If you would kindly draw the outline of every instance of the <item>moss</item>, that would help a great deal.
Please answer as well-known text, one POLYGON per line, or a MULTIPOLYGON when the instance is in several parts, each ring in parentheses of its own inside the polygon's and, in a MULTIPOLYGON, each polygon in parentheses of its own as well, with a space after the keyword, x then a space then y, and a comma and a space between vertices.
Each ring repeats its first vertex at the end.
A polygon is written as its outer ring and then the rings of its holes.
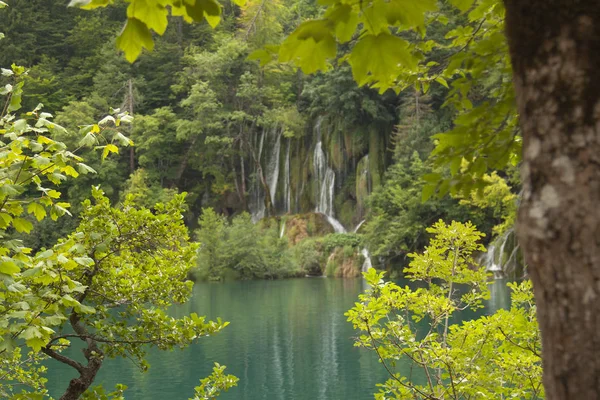
POLYGON ((335 132, 330 133, 330 138, 328 148, 328 154, 332 165, 335 171, 341 171, 345 168, 344 146, 345 148, 342 134, 338 131, 333 131, 335 132))
POLYGON ((359 251, 352 247, 347 246, 343 247, 337 247, 328 257, 325 271, 326 277, 349 278, 360 276, 360 264, 361 256, 359 251))
POLYGON ((359 221, 357 222, 358 217, 356 211, 357 211, 356 202, 353 200, 349 199, 344 202, 338 208, 339 212, 338 213, 338 219, 347 227, 351 230, 359 221))
POLYGON ((306 213, 289 216, 286 220, 285 235, 293 246, 310 237, 321 237, 334 232, 333 228, 322 214, 316 213, 306 213))
POLYGON ((325 270, 325 275, 328 277, 336 277, 337 272, 339 267, 338 260, 338 249, 337 249, 328 257, 325 270))
POLYGON ((372 186, 372 191, 381 184, 381 178, 384 167, 385 157, 385 147, 383 142, 383 138, 377 130, 373 129, 369 132, 369 169, 372 186))
POLYGON ((357 214, 361 220, 366 213, 366 202, 367 198, 371 191, 371 185, 370 166, 369 162, 370 158, 368 155, 360 159, 356 171, 355 185, 355 189, 357 209, 357 214))

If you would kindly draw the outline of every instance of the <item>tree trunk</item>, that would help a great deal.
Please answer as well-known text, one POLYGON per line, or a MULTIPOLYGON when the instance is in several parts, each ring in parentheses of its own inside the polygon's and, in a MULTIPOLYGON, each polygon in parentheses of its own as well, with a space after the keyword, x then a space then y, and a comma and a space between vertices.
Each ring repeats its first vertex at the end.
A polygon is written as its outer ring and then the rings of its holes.
POLYGON ((524 144, 522 174, 524 190, 518 218, 518 235, 523 247, 534 289, 542 338, 544 378, 547 399, 600 399, 600 233, 600 58, 600 0, 504 0, 506 8, 506 27, 514 73, 514 80, 524 144))
POLYGON ((175 179, 172 186, 175 187, 179 187, 181 183, 181 180, 186 169, 194 147, 199 135, 194 135, 188 145, 188 147, 181 161, 176 174, 175 179))
POLYGON ((59 400, 77 400, 92 384, 102 364, 102 360, 99 358, 93 358, 88 364, 79 377, 75 378, 70 381, 65 393, 61 396, 59 400))

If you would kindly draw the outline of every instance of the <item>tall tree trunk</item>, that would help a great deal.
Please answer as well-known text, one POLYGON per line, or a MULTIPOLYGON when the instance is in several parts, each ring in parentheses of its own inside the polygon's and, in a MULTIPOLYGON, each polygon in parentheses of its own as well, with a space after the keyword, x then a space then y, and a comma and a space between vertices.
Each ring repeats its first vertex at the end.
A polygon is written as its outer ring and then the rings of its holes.
POLYGON ((186 169, 194 147, 199 135, 194 135, 188 145, 188 147, 184 154, 177 171, 174 182, 173 181, 172 187, 179 187, 184 173, 186 169))
POLYGON ((244 210, 248 210, 246 193, 247 195, 246 183, 245 162, 244 158, 242 153, 240 151, 240 155, 241 177, 241 187, 243 198, 243 208, 244 210))
POLYGON ((524 250, 534 288, 542 337, 544 378, 547 399, 600 399, 600 121, 600 0, 504 0, 506 8, 506 27, 514 73, 514 80, 524 144, 522 173, 524 189, 519 213, 518 234, 524 250))
MULTIPOLYGON (((102 366, 104 354, 97 345, 96 341, 91 338, 86 328, 80 324, 80 316, 73 311, 69 319, 72 328, 76 335, 80 335, 80 339, 86 342, 87 347, 82 350, 87 362, 85 365, 58 352, 53 349, 51 344, 43 348, 42 352, 56 360, 72 367, 79 373, 78 377, 71 379, 67 388, 59 400, 77 400, 93 383, 98 372, 102 366)), ((85 292, 79 297, 83 300, 86 294, 85 292)))
MULTIPOLYGON (((134 111, 134 106, 133 87, 133 83, 132 79, 129 79, 128 84, 128 111, 133 117, 134 111)), ((135 151, 133 146, 128 146, 130 147, 129 152, 129 162, 130 172, 132 175, 135 171, 135 151)))

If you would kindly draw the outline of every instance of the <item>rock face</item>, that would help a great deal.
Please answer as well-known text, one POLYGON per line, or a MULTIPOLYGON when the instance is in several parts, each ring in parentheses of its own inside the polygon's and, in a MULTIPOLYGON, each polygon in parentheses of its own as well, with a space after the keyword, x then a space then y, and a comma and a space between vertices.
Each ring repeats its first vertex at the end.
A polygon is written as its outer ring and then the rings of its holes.
POLYGON ((325 275, 329 277, 350 278, 359 277, 364 263, 364 257, 361 252, 355 249, 351 252, 344 248, 338 247, 332 252, 328 258, 325 270, 325 275))
POLYGON ((248 208, 255 221, 270 215, 301 214, 315 211, 337 220, 345 229, 356 226, 363 218, 366 212, 366 198, 380 183, 384 172, 390 160, 386 151, 392 127, 364 131, 357 127, 355 131, 345 131, 327 117, 318 117, 307 129, 306 134, 298 139, 285 137, 282 129, 276 127, 263 130, 253 138, 252 145, 257 163, 248 160, 245 168, 248 192, 248 208), (269 201, 272 205, 271 210, 267 209, 269 201))

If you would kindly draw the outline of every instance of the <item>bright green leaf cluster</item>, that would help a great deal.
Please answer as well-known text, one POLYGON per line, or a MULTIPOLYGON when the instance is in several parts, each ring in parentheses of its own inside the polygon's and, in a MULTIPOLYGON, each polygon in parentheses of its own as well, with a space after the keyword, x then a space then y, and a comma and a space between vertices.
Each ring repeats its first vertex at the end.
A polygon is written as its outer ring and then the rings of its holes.
MULTIPOLYGON (((221 5, 215 0, 126 0, 129 4, 127 8, 127 21, 116 42, 118 48, 123 51, 128 61, 132 63, 138 58, 144 48, 151 51, 154 47, 154 42, 152 36, 153 32, 159 35, 163 35, 167 29, 169 15, 180 16, 188 23, 206 20, 214 29, 220 21, 221 11, 221 5)), ((113 3, 113 0, 72 0, 69 5, 88 10, 107 6, 113 3)))
POLYGON ((223 371, 227 368, 216 363, 215 363, 212 374, 207 377, 200 380, 200 385, 195 388, 195 393, 194 397, 188 400, 212 400, 219 396, 222 392, 226 392, 231 388, 237 386, 238 378, 232 375, 226 375, 223 371))
POLYGON ((375 395, 376 399, 405 398, 455 399, 474 398, 509 398, 532 399, 543 397, 540 337, 536 319, 531 283, 512 284, 513 302, 510 310, 501 310, 492 315, 459 324, 451 324, 451 315, 456 311, 479 307, 482 299, 488 298, 487 275, 482 269, 475 268, 474 252, 483 250, 478 241, 482 236, 472 225, 455 222, 447 225, 440 221, 428 230, 434 235, 424 253, 411 255, 413 260, 405 271, 407 276, 418 283, 418 288, 400 287, 394 283, 384 281, 384 273, 372 269, 363 275, 372 288, 360 297, 360 302, 347 312, 348 319, 361 334, 355 345, 375 351, 390 374, 390 379, 380 386, 380 392, 375 395), (400 361, 411 364, 409 377, 395 371, 395 364, 400 361))

